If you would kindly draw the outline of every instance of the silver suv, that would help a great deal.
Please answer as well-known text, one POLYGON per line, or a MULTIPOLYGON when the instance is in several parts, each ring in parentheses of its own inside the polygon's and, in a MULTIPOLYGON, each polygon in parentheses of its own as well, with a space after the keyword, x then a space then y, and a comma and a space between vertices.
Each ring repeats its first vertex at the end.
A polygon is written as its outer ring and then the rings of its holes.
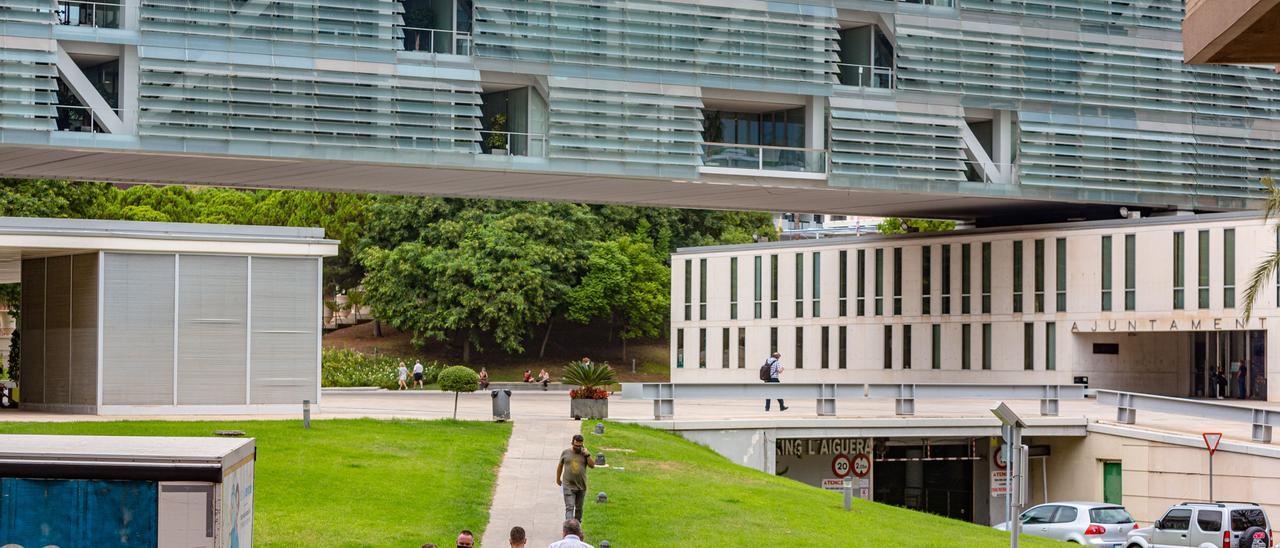
POLYGON ((1129 534, 1126 548, 1155 548, 1178 547, 1213 548, 1271 548, 1272 533, 1269 520, 1263 508, 1255 503, 1225 502, 1213 503, 1185 502, 1172 506, 1153 527, 1136 529, 1129 534))

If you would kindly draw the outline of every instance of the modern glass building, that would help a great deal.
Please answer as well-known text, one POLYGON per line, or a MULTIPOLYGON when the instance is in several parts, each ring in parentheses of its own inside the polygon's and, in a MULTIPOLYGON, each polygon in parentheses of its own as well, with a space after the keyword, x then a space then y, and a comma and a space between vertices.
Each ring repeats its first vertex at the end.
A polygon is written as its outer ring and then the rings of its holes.
POLYGON ((1247 208, 1261 178, 1280 164, 1280 77, 1266 67, 1183 65, 1181 35, 1182 1, 924 0, 731 1, 461 0, 7 0, 0 9, 0 176, 315 188, 852 214, 999 218, 1038 209, 1066 210, 1059 218, 1115 216, 1116 206, 1213 211, 1247 208))

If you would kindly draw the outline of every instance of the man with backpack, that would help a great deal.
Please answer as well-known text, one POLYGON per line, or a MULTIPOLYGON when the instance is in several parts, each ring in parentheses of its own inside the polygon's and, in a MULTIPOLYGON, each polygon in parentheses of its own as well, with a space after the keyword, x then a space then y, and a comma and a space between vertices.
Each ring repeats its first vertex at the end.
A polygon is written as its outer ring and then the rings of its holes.
MULTIPOLYGON (((760 368, 760 379, 767 383, 780 383, 779 378, 783 368, 780 362, 781 354, 775 351, 760 368)), ((779 405, 779 411, 785 411, 788 409, 785 405, 783 399, 777 398, 779 405)), ((765 410, 767 413, 770 409, 770 398, 765 398, 765 410)))

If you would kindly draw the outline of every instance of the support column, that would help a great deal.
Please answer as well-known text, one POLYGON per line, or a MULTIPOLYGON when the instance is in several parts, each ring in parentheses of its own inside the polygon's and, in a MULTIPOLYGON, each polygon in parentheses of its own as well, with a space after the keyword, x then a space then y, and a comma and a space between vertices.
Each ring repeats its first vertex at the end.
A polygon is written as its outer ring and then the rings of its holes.
POLYGON ((119 103, 122 126, 122 132, 126 134, 137 134, 138 128, 140 85, 140 72, 137 46, 122 46, 120 61, 119 103))
POLYGON ((810 96, 806 98, 805 111, 805 148, 814 149, 826 149, 826 118, 827 98, 823 96, 810 96))

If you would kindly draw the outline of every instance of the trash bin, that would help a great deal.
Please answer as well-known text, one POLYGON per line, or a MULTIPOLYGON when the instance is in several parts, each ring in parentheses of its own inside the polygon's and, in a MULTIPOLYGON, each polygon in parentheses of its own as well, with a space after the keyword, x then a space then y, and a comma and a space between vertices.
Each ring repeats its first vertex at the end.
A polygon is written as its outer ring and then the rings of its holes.
POLYGON ((497 389, 491 391, 491 396, 493 401, 492 406, 492 412, 495 421, 502 422, 511 418, 510 413, 510 403, 511 391, 508 389, 497 389))

